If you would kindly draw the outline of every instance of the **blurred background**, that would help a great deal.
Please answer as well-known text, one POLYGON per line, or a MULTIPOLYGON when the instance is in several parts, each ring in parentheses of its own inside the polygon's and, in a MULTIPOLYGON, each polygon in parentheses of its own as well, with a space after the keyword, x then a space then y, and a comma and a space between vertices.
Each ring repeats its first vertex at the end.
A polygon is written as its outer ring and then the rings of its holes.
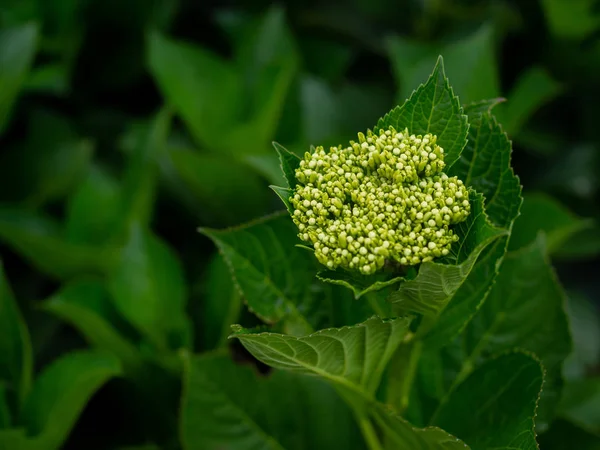
MULTIPOLYGON (((104 0, 2 0, 0 4, 0 253, 5 272, 31 334, 36 371, 69 350, 87 347, 86 340, 51 300, 76 277, 88 274, 102 276, 121 263, 121 279, 145 306, 148 267, 165 260, 181 274, 181 304, 193 326, 193 348, 197 353, 222 346, 229 322, 253 320, 240 303, 221 300, 234 295, 226 269, 209 240, 196 232, 199 226, 219 228, 235 225, 280 209, 279 200, 267 187, 280 182, 279 166, 270 143, 275 140, 301 155, 312 145, 340 144, 374 125, 377 119, 403 100, 428 76, 438 55, 442 53, 448 77, 463 104, 494 97, 508 99, 493 110, 513 141, 513 165, 524 187, 523 220, 516 222, 513 249, 534 240, 539 230, 547 231, 548 251, 567 294, 577 348, 565 370, 575 377, 582 371, 599 374, 600 338, 597 315, 600 304, 600 203, 599 198, 600 144, 600 2, 592 0, 529 0, 525 1, 423 0, 282 1, 104 0), (142 230, 147 241, 136 241, 131 224, 142 230)), ((127 405, 120 382, 111 382, 95 395, 75 427, 65 448, 107 448, 140 442, 146 430, 136 408, 127 405)), ((115 315, 113 323, 136 343, 136 332, 115 315)))

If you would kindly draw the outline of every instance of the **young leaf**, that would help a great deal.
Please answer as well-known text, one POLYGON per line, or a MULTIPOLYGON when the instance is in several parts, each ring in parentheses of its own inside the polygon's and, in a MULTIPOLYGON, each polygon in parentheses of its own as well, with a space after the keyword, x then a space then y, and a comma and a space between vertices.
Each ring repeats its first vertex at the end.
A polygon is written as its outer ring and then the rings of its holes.
POLYGON ((290 197, 294 194, 293 190, 286 188, 271 185, 270 187, 280 199, 284 204, 290 215, 294 214, 293 213, 293 208, 290 202, 290 197))
POLYGON ((236 365, 226 355, 208 354, 186 360, 184 376, 184 387, 181 411, 181 439, 183 450, 204 449, 208 450, 226 448, 242 450, 251 448, 277 450, 287 449, 294 450, 308 449, 325 450, 336 448, 350 448, 360 450, 365 448, 348 409, 328 385, 317 379, 282 371, 276 371, 267 377, 261 377, 253 368, 236 365))
POLYGON ((295 248, 297 229, 286 213, 279 213, 241 226, 224 230, 200 229, 203 234, 213 240, 229 266, 235 283, 246 301, 250 310, 267 323, 275 323, 285 318, 287 325, 296 329, 295 333, 303 334, 310 331, 311 327, 305 317, 310 311, 311 306, 316 301, 310 288, 314 277, 314 262, 304 249, 295 248))
POLYGON ((398 276, 390 278, 388 274, 382 273, 383 274, 364 275, 348 271, 338 270, 339 271, 327 270, 323 270, 317 273, 317 278, 325 282, 338 285, 350 289, 353 293, 356 300, 371 292, 375 292, 394 285, 404 280, 404 277, 398 276))
POLYGON ((203 341, 208 349, 225 346, 227 342, 227 337, 230 333, 230 326, 236 322, 240 314, 242 306, 242 299, 238 290, 231 282, 231 276, 226 263, 221 255, 216 253, 211 260, 205 272, 205 277, 203 291, 202 327, 203 341))
POLYGON ((437 315, 442 311, 466 279, 482 251, 496 239, 508 233, 491 225, 485 213, 481 194, 471 193, 471 213, 465 222, 459 223, 456 227, 456 233, 460 237, 458 248, 454 250, 456 254, 456 265, 449 265, 436 262, 426 262, 421 264, 417 277, 401 284, 398 290, 391 294, 390 299, 401 310, 421 313, 427 315, 437 315))
POLYGON ((317 375, 354 394, 358 393, 367 399, 373 398, 387 364, 397 348, 405 337, 411 320, 407 318, 384 320, 374 317, 358 325, 339 328, 325 329, 304 337, 297 337, 272 333, 261 333, 255 334, 239 328, 232 336, 240 340, 245 347, 259 360, 272 367, 317 375))
POLYGON ((117 359, 113 356, 105 353, 86 351, 70 353, 54 362, 42 372, 34 384, 21 416, 21 421, 26 427, 28 435, 33 437, 34 448, 60 448, 85 405, 98 389, 111 378, 120 375, 121 369, 117 359))
POLYGON ((128 373, 137 369, 141 366, 140 355, 136 347, 120 334, 115 326, 124 321, 115 310, 108 297, 108 292, 101 282, 91 279, 83 279, 69 283, 42 304, 43 309, 50 312, 70 324, 81 332, 91 346, 111 353, 118 357, 128 373))
POLYGON ((215 151, 223 150, 230 151, 224 138, 231 130, 238 117, 238 102, 242 95, 242 83, 235 71, 227 62, 199 47, 175 41, 153 31, 148 38, 148 61, 150 70, 166 100, 171 104, 187 126, 199 145, 206 146, 215 151))
POLYGON ((281 169, 287 182, 287 187, 293 191, 296 187, 297 183, 295 172, 298 167, 299 167, 301 159, 296 154, 291 152, 277 142, 273 142, 273 145, 278 155, 280 161, 281 169))
POLYGON ((560 395, 562 363, 571 350, 571 340, 565 310, 565 301, 564 294, 546 257, 544 242, 541 236, 533 244, 518 251, 510 253, 505 257, 495 283, 485 301, 462 335, 465 352, 461 359, 460 370, 454 384, 462 381, 469 374, 477 360, 482 356, 494 354, 517 347, 533 352, 540 358, 546 370, 546 379, 537 414, 539 433, 546 429, 560 395))
POLYGON ((437 136, 437 142, 445 151, 445 163, 450 167, 459 158, 467 140, 468 122, 458 99, 454 94, 445 75, 443 61, 440 56, 435 67, 427 82, 419 87, 403 105, 395 108, 378 121, 375 131, 393 126, 397 131, 407 128, 411 134, 425 134, 430 133, 437 136))
MULTIPOLYGON (((30 388, 33 367, 31 343, 29 332, 16 303, 5 275, 1 261, 0 262, 0 382, 5 381, 14 391, 16 395, 16 404, 21 406, 30 388)), ((0 409, 2 409, 2 399, 0 399, 0 409)))
POLYGON ((21 209, 0 208, 0 239, 36 268, 42 272, 58 279, 67 279, 80 274, 100 274, 107 273, 115 262, 116 253, 114 249, 109 247, 100 248, 87 245, 79 245, 68 242, 62 238, 58 225, 47 218, 21 209))
POLYGON ((542 193, 525 195, 520 216, 515 222, 509 245, 509 250, 516 250, 529 244, 535 240, 540 230, 545 232, 548 251, 551 254, 560 249, 571 236, 593 225, 592 221, 579 218, 566 208, 551 197, 542 193))
POLYGON ((39 27, 33 23, 28 23, 17 27, 7 28, 0 30, 0 84, 2 91, 2 95, 0 98, 0 135, 3 133, 7 126, 11 110, 22 85, 25 81, 36 52, 39 31, 39 27))
POLYGON ((455 435, 459 436, 474 450, 485 450, 491 448, 534 450, 538 449, 535 437, 534 418, 543 380, 543 370, 538 361, 527 354, 517 352, 503 355, 485 363, 473 372, 463 383, 458 386, 440 406, 433 420, 434 424, 455 435))
POLYGON ((157 237, 137 224, 132 224, 129 231, 128 241, 122 249, 120 257, 108 282, 109 289, 117 309, 127 319, 160 350, 175 349, 190 346, 190 329, 185 313, 185 306, 187 299, 187 288, 180 262, 170 248, 157 237))

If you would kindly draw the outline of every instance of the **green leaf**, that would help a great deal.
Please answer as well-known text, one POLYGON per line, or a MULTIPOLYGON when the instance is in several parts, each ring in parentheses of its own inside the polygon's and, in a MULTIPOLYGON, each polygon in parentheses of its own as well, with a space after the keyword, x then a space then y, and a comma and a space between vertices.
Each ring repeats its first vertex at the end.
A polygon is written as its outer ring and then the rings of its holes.
POLYGON ((34 384, 21 416, 22 423, 26 426, 28 435, 32 437, 35 446, 46 449, 58 449, 66 439, 72 427, 86 404, 96 391, 111 378, 120 375, 121 369, 117 359, 113 356, 103 353, 87 351, 81 351, 69 354, 55 361, 42 372, 34 384))
POLYGON ((390 301, 396 304, 398 310, 416 312, 427 315, 437 315, 442 311, 466 279, 482 251, 498 238, 508 233, 504 230, 497 228, 490 224, 484 210, 483 203, 483 198, 480 194, 470 193, 471 213, 465 222, 458 224, 455 229, 457 234, 460 238, 458 247, 452 250, 456 256, 456 265, 450 265, 437 262, 426 262, 421 264, 418 274, 415 279, 406 281, 400 285, 399 289, 391 294, 390 301))
POLYGON ((0 208, 0 239, 36 268, 42 272, 58 279, 68 279, 79 274, 102 274, 108 272, 114 263, 116 255, 115 250, 109 247, 98 248, 93 246, 73 244, 62 238, 58 225, 47 218, 21 209, 0 208))
POLYGON ((515 250, 529 244, 535 240, 540 230, 545 232, 548 251, 551 254, 560 249, 572 236, 581 231, 592 226, 593 222, 578 217, 550 196, 542 193, 525 194, 520 216, 515 222, 509 245, 509 250, 515 250))
POLYGON ((181 410, 181 443, 185 450, 206 450, 226 448, 233 450, 260 449, 280 450, 284 449, 295 450, 307 449, 324 450, 335 448, 365 449, 348 409, 331 388, 320 380, 283 371, 276 371, 267 377, 261 376, 253 368, 236 365, 224 355, 209 354, 194 357, 186 361, 184 377, 184 391, 181 410))
MULTIPOLYGON (((30 388, 33 367, 31 341, 27 326, 20 312, 4 273, 2 263, 0 260, 0 381, 6 381, 15 394, 17 405, 21 406, 30 388)), ((0 409, 2 409, 2 402, 0 398, 0 409)), ((4 415, 0 410, 0 416, 4 415)))
MULTIPOLYGON (((521 202, 521 186, 511 167, 511 144, 507 136, 489 111, 499 102, 499 98, 470 105, 466 109, 469 119, 469 140, 459 160, 449 170, 450 174, 457 176, 469 185, 484 195, 486 212, 489 219, 496 225, 510 231, 513 223, 519 213, 521 202)), ((446 344, 464 328, 485 299, 494 281, 506 250, 508 237, 501 237, 491 244, 480 256, 467 278, 458 290, 446 308, 439 316, 435 325, 424 337, 428 346, 441 346, 446 344)))
POLYGON ((575 380, 571 381, 565 385, 561 401, 559 405, 559 415, 569 420, 583 429, 600 437, 600 377, 588 378, 590 379, 575 380))
POLYGON ((452 83, 452 87, 463 103, 468 103, 482 99, 497 96, 499 92, 499 80, 496 60, 494 38, 494 28, 488 23, 483 25, 473 32, 449 42, 447 37, 434 44, 426 44, 412 41, 396 36, 390 39, 387 46, 395 76, 400 88, 399 96, 401 101, 409 95, 409 90, 427 76, 438 55, 443 55, 446 71, 452 83))
POLYGON ((360 395, 367 399, 373 398, 387 364, 397 348, 405 337, 411 320, 407 318, 384 320, 374 317, 358 325, 339 328, 324 329, 304 337, 297 337, 273 333, 261 333, 255 334, 239 328, 232 336, 240 340, 247 350, 260 361, 272 367, 320 376, 349 392, 360 395))
POLYGON ((155 31, 148 36, 148 62, 150 70, 164 97, 175 110, 185 123, 193 136, 201 146, 206 146, 212 150, 229 150, 225 138, 238 119, 238 103, 242 95, 242 83, 233 67, 215 55, 197 46, 172 40, 155 31))
POLYGON ((25 81, 36 52, 39 30, 37 25, 33 23, 26 24, 0 30, 0 135, 4 132, 8 124, 11 110, 20 90, 22 85, 25 81))
POLYGON ((81 244, 102 245, 107 243, 111 237, 116 234, 119 217, 121 197, 119 184, 105 171, 96 166, 91 166, 85 179, 69 199, 67 203, 67 208, 65 230, 66 238, 70 243, 81 244))
POLYGON ((498 108, 497 115, 504 128, 509 135, 517 135, 532 115, 545 104, 549 102, 561 92, 562 88, 560 84, 556 81, 541 67, 534 66, 526 70, 519 78, 508 96, 508 102, 498 108))
POLYGON ((534 418, 543 380, 543 370, 538 361, 527 354, 517 352, 500 356, 483 364, 458 386, 440 406, 433 420, 434 424, 455 435, 459 436, 474 450, 486 450, 492 448, 534 450, 538 450, 534 425, 534 418))
POLYGON ((562 381, 562 363, 571 350, 571 339, 565 309, 565 299, 564 294, 548 261, 542 236, 532 244, 516 252, 508 253, 503 262, 495 283, 485 301, 462 335, 464 354, 461 358, 460 371, 453 384, 461 382, 471 371, 480 357, 497 353, 517 347, 532 352, 540 358, 546 371, 546 378, 537 413, 538 419, 538 432, 543 432, 547 427, 559 398, 562 381))
POLYGON ((235 323, 240 315, 242 306, 242 298, 237 288, 231 281, 231 275, 225 261, 221 255, 216 253, 211 260, 205 272, 203 289, 202 320, 202 332, 206 348, 224 347, 227 343, 227 338, 230 333, 230 326, 235 323))
POLYGON ((110 302, 106 288, 100 281, 92 279, 81 279, 65 285, 60 291, 53 295, 42 304, 42 308, 70 324, 82 334, 92 347, 112 353, 120 360, 126 371, 131 372, 136 370, 141 366, 140 355, 136 347, 120 334, 116 326, 124 321, 119 315, 110 302))
POLYGON ((296 188, 297 182, 295 173, 300 164, 301 159, 296 154, 291 152, 277 142, 273 142, 273 145, 278 155, 280 161, 281 169, 287 182, 287 187, 293 190, 296 188))
POLYGON ((175 150, 170 152, 170 159, 177 174, 187 188, 193 195, 196 202, 196 207, 202 215, 205 223, 213 225, 233 225, 255 217, 266 211, 267 199, 267 192, 263 185, 263 181, 252 170, 238 162, 221 156, 202 154, 187 150, 175 150))
POLYGON ((311 331, 311 327, 307 321, 312 306, 319 300, 311 290, 316 264, 307 252, 294 246, 297 241, 297 229, 286 213, 278 213, 241 226, 224 230, 200 229, 201 233, 212 239, 229 266, 235 283, 239 289, 251 311, 267 323, 276 323, 284 319, 289 331, 294 334, 304 334, 311 331))
POLYGON ((371 415, 381 430, 383 436, 386 440, 386 449, 437 450, 469 450, 469 447, 459 439, 436 427, 429 427, 420 429, 413 426, 404 419, 388 410, 381 405, 373 408, 371 415))
POLYGON ((188 348, 191 342, 190 329, 185 313, 185 307, 187 299, 187 288, 180 262, 172 250, 159 238, 137 224, 131 224, 127 242, 122 249, 119 260, 109 278, 108 286, 117 310, 160 350, 188 348))
MULTIPOLYGON (((280 199, 284 204, 286 208, 290 215, 294 213, 293 207, 290 201, 290 197, 293 195, 294 191, 290 189, 272 185, 268 187, 270 187, 280 199)), ((307 248, 312 251, 312 248, 308 247, 307 248)))
POLYGON ((410 133, 417 134, 431 133, 437 136, 437 142, 445 151, 445 162, 450 167, 460 157, 467 140, 468 122, 458 99, 454 94, 445 75, 443 60, 439 57, 434 69, 427 82, 419 87, 403 105, 395 108, 378 121, 374 130, 385 129, 391 126, 398 130, 408 129, 410 133))

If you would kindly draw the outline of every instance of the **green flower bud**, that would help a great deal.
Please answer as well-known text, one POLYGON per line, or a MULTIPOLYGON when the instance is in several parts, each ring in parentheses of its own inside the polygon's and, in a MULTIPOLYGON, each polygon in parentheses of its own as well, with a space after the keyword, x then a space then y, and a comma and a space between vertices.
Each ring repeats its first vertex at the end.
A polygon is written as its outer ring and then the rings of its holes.
POLYGON ((437 137, 433 135, 411 135, 407 129, 400 133, 391 127, 377 135, 370 131, 358 134, 358 142, 350 142, 348 147, 331 147, 328 153, 320 146, 311 154, 307 152, 296 171, 297 187, 290 201, 294 209, 292 217, 300 232, 299 238, 313 244, 317 259, 331 269, 339 267, 369 274, 381 269, 387 260, 394 260, 404 265, 416 264, 449 254, 450 247, 458 238, 449 227, 466 219, 470 212, 469 193, 462 181, 444 174, 444 151, 437 143, 437 137))

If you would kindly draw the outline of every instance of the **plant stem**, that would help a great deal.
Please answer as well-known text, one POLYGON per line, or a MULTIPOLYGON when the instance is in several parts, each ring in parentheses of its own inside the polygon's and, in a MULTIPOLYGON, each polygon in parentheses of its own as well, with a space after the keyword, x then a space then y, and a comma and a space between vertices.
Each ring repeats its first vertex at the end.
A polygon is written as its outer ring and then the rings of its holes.
POLYGON ((403 380, 400 404, 400 413, 402 414, 408 407, 410 398, 410 394, 414 381, 418 364, 422 350, 422 341, 417 340, 412 342, 412 344, 409 355, 408 364, 403 380))
POLYGON ((361 431, 367 445, 370 450, 383 450, 382 446, 370 420, 365 415, 361 415, 361 416, 357 418, 361 431))

